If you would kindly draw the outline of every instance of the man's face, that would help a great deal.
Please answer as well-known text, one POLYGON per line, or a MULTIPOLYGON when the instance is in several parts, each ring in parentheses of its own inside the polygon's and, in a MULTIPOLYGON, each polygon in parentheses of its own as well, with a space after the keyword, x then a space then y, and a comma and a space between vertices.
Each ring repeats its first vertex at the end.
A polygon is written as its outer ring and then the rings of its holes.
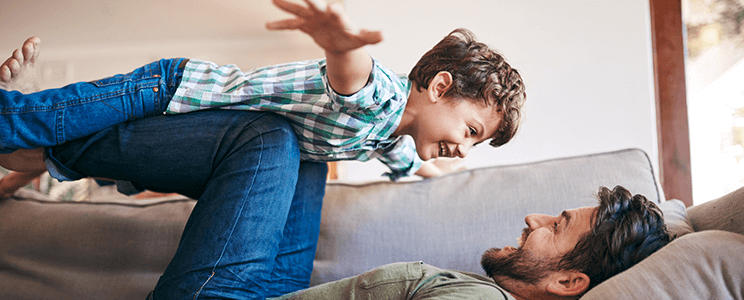
POLYGON ((548 271, 553 271, 561 258, 576 246, 580 238, 591 231, 594 218, 597 212, 598 207, 583 207, 564 211, 559 216, 551 216, 539 214, 528 215, 525 219, 527 226, 523 231, 522 236, 518 237, 519 249, 509 246, 502 249, 496 248, 490 249, 484 253, 482 263, 484 269, 490 277, 502 281, 516 280, 532 284, 536 283, 546 275, 548 271))

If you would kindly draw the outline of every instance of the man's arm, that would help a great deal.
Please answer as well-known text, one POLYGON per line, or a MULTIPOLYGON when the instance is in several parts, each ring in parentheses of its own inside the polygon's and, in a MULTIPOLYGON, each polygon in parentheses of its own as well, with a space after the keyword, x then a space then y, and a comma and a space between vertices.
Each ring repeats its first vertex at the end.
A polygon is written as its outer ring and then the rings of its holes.
POLYGON ((274 4, 281 9, 295 16, 295 18, 266 23, 267 28, 273 30, 299 30, 311 36, 316 43, 325 50, 327 74, 329 82, 334 91, 343 95, 350 95, 355 93, 366 85, 372 68, 372 60, 362 46, 379 43, 382 39, 380 31, 370 31, 357 28, 351 21, 339 3, 328 5, 321 0, 304 0, 307 6, 297 4, 283 0, 273 0, 274 4))

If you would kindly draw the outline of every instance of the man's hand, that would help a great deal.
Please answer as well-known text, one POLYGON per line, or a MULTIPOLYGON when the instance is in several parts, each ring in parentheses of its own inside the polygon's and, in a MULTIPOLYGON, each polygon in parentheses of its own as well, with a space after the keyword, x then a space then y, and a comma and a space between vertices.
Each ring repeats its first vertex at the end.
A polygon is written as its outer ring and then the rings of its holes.
POLYGON ((458 165, 463 162, 461 158, 437 158, 424 162, 419 170, 414 174, 426 178, 434 177, 443 175, 457 171, 465 170, 466 168, 458 165))
POLYGON ((293 14, 296 18, 270 22, 265 25, 269 30, 299 30, 311 36, 318 45, 328 52, 338 53, 347 52, 360 48, 366 45, 379 43, 382 39, 381 31, 370 31, 358 28, 351 21, 339 3, 328 5, 321 0, 304 0, 308 7, 283 0, 272 0, 276 6, 286 12, 293 14))
POLYGON ((282 10, 294 15, 296 18, 277 21, 267 23, 266 27, 271 30, 299 30, 311 36, 317 44, 325 50, 327 75, 330 84, 334 91, 343 95, 350 95, 355 93, 365 86, 372 68, 372 60, 362 46, 379 43, 382 39, 381 32, 359 29, 352 23, 339 3, 328 5, 321 0, 304 0, 307 6, 301 5, 283 0, 273 0, 274 4, 282 10))

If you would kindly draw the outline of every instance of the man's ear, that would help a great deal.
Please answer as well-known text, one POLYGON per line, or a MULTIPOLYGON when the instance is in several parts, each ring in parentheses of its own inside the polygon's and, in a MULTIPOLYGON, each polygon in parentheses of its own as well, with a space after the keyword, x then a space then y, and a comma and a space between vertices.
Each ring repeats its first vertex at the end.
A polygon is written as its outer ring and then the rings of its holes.
POLYGON ((548 283, 547 290, 549 293, 564 297, 580 295, 588 289, 590 282, 589 276, 579 271, 571 270, 561 270, 550 275, 550 280, 548 283))
POLYGON ((430 101, 435 102, 442 99, 447 91, 452 87, 453 82, 453 78, 450 72, 444 71, 439 71, 431 81, 429 85, 428 91, 430 95, 430 101))

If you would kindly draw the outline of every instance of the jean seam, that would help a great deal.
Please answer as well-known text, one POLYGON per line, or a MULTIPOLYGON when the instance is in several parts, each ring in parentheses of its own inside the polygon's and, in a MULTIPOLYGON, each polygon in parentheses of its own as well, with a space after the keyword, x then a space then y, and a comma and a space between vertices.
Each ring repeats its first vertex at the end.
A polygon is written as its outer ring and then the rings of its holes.
POLYGON ((59 144, 63 143, 65 138, 64 135, 64 116, 65 110, 63 109, 56 112, 56 132, 55 134, 57 143, 59 144))
MULTIPOLYGON (((208 284, 211 279, 215 274, 218 267, 225 253, 235 231, 238 222, 235 221, 228 237, 224 245, 221 253, 214 265, 212 270, 212 274, 201 286, 195 295, 194 299, 197 299, 204 287, 208 284)), ((250 195, 253 189, 255 182, 257 176, 260 171, 261 164, 264 151, 264 147, 263 132, 257 136, 261 137, 260 138, 261 146, 260 153, 257 160, 256 172, 254 173, 250 183, 250 188, 247 194, 250 195)), ((247 201, 247 199, 243 199, 243 202, 241 206, 240 212, 235 218, 236 220, 241 217, 247 201)), ((258 132, 262 132, 252 127, 254 126, 250 125, 252 129, 258 132)))
POLYGON ((197 300, 197 298, 200 294, 203 289, 210 280, 214 277, 215 273, 216 272, 212 271, 210 276, 207 279, 200 287, 198 291, 196 292, 193 299, 196 300, 197 300))

